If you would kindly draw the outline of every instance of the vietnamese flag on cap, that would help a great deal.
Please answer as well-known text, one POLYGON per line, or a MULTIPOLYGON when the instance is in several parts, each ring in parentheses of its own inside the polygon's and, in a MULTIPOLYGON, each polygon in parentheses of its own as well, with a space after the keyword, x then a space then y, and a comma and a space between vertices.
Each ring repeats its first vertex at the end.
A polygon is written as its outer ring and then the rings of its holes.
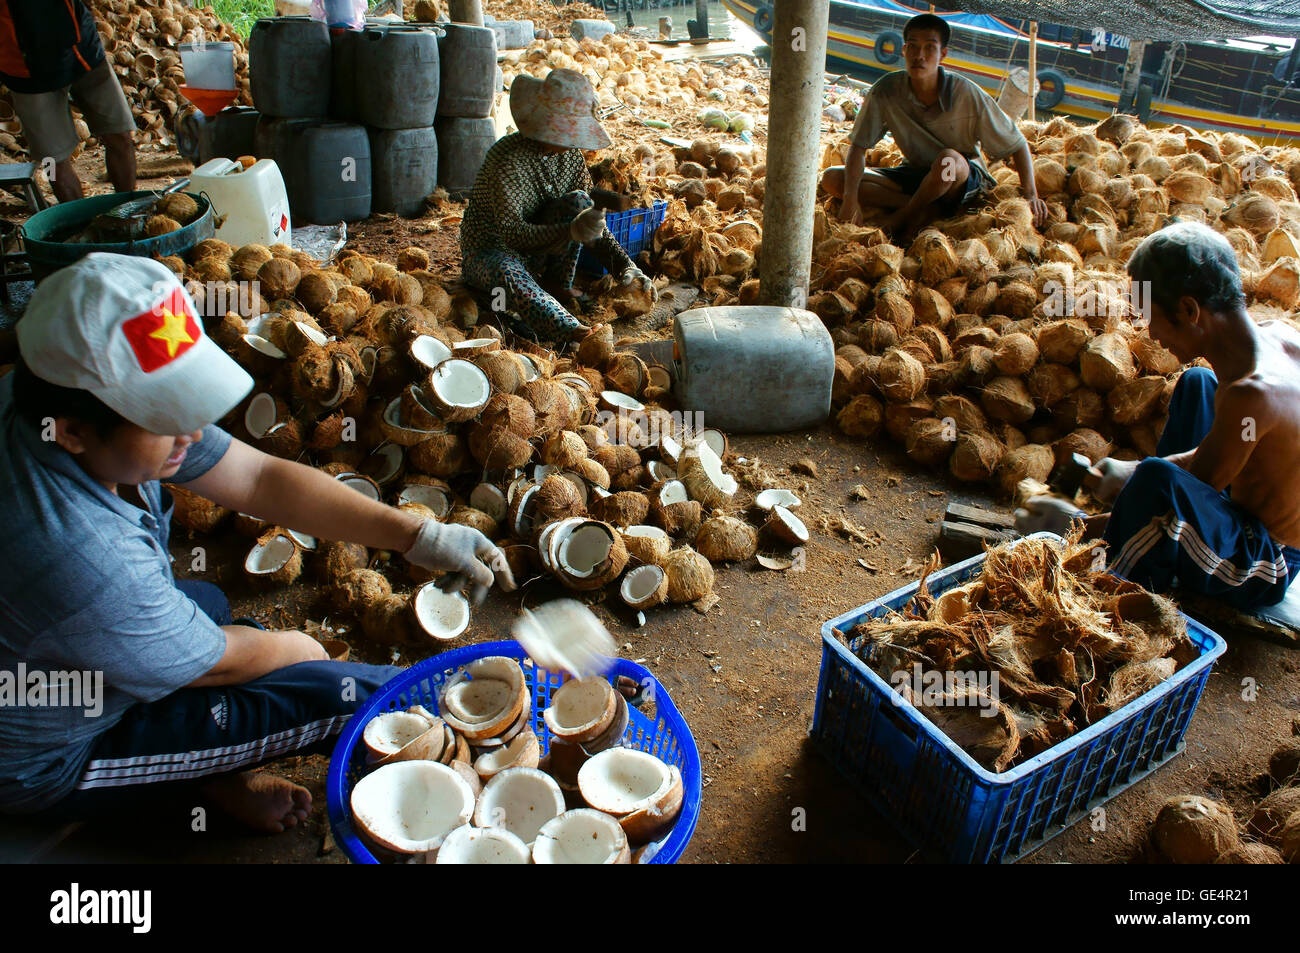
POLYGON ((143 372, 149 373, 169 364, 194 346, 202 335, 183 289, 177 286, 164 298, 147 311, 124 322, 122 327, 143 372))

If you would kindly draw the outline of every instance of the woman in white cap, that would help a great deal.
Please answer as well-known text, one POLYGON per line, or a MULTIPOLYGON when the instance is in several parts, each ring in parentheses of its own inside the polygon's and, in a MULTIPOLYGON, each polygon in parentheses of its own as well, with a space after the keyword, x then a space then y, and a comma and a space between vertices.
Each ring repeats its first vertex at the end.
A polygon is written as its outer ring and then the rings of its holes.
POLYGON ((516 330, 543 341, 563 343, 580 338, 587 330, 543 285, 570 292, 580 250, 584 246, 625 285, 637 280, 652 291, 651 280, 636 267, 606 226, 604 211, 594 207, 588 192, 593 184, 582 152, 606 148, 611 141, 596 117, 596 95, 587 79, 573 70, 555 69, 543 81, 522 73, 511 84, 509 107, 519 132, 503 137, 488 152, 475 183, 461 227, 462 270, 466 282, 483 290, 504 289, 507 306, 524 326, 516 330))
POLYGON ((100 814, 160 796, 193 800, 200 794, 254 828, 272 833, 300 823, 310 810, 310 793, 286 779, 249 770, 287 754, 329 753, 333 737, 368 696, 399 671, 393 667, 331 662, 319 642, 301 631, 268 631, 232 620, 229 604, 215 585, 174 580, 168 550, 171 497, 159 481, 177 483, 222 506, 320 537, 401 552, 411 564, 447 572, 448 587, 471 586, 480 599, 494 581, 514 587, 503 553, 477 530, 412 517, 364 496, 313 468, 265 455, 213 425, 247 394, 254 381, 206 336, 187 293, 166 266, 140 257, 92 254, 44 279, 17 326, 20 361, 0 382, 0 616, 0 813, 100 814), (61 691, 27 692, 33 680, 61 691))

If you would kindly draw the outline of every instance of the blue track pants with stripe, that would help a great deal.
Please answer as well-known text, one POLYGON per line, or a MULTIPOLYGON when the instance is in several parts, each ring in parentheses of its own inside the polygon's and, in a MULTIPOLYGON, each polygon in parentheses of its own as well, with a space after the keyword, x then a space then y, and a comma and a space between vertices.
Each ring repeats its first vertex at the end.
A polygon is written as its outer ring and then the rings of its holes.
POLYGON ((1213 421, 1217 379, 1208 368, 1190 368, 1181 376, 1172 399, 1169 419, 1156 450, 1159 456, 1143 461, 1116 500, 1106 529, 1111 571, 1157 592, 1177 588, 1209 596, 1244 612, 1276 604, 1284 597, 1288 583, 1300 569, 1300 550, 1274 543, 1260 520, 1232 502, 1227 491, 1220 492, 1161 457, 1194 449, 1204 439, 1213 421))

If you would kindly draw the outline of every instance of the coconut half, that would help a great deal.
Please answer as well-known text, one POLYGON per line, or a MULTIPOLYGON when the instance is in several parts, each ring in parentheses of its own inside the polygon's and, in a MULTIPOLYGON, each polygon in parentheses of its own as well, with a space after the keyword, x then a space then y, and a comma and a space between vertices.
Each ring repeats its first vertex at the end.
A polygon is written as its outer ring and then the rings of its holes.
POLYGON ((622 530, 622 536, 630 557, 643 564, 663 565, 672 547, 672 539, 666 531, 656 526, 644 525, 634 525, 622 530))
POLYGON ((540 757, 540 745, 536 734, 530 730, 520 732, 506 744, 491 750, 479 756, 473 763, 474 770, 484 782, 506 769, 518 767, 537 768, 540 757))
POLYGON ((353 821, 362 833, 384 848, 403 854, 418 854, 437 849, 450 832, 469 822, 475 807, 474 794, 469 784, 453 769, 433 761, 413 760, 383 765, 361 779, 353 788, 350 800, 353 821))
POLYGON ((646 409, 644 404, 634 398, 616 391, 606 390, 599 393, 599 404, 602 409, 611 411, 631 413, 643 413, 646 409))
POLYGON ((804 523, 784 506, 777 505, 772 508, 771 513, 763 528, 777 539, 792 546, 805 545, 809 539, 809 533, 804 523))
POLYGON ((617 713, 618 694, 603 676, 596 675, 568 681, 553 694, 550 705, 543 713, 544 719, 552 734, 569 742, 579 744, 596 738, 607 729, 617 713))
POLYGON ((635 748, 613 748, 593 755, 578 772, 578 785, 584 801, 592 808, 619 817, 638 811, 662 798, 672 784, 672 773, 669 765, 653 755, 635 748))
POLYGON ((641 806, 620 818, 620 823, 628 838, 629 843, 636 846, 659 839, 665 835, 675 823, 680 813, 684 797, 684 785, 680 770, 675 766, 669 766, 669 776, 655 793, 641 806))
POLYGON ((381 497, 379 486, 372 478, 356 472, 340 473, 336 478, 338 481, 372 499, 378 501, 381 497))
POLYGON ((738 489, 737 481, 724 471, 720 457, 708 443, 702 441, 695 444, 681 456, 678 465, 680 479, 693 499, 698 500, 704 507, 711 509, 725 506, 738 489))
POLYGON ((450 512, 453 504, 450 488, 431 484, 408 484, 399 492, 397 504, 415 503, 426 507, 434 513, 439 520, 443 520, 450 512))
POLYGON ((502 828, 478 828, 465 824, 447 835, 437 853, 435 864, 529 864, 531 857, 529 847, 518 836, 502 828))
POLYGON ((650 478, 653 483, 659 483, 676 479, 678 475, 675 467, 663 461, 656 460, 652 460, 645 465, 650 478))
POLYGON ((440 707, 445 721, 469 741, 474 743, 500 734, 512 725, 519 716, 522 706, 522 699, 516 687, 504 680, 483 677, 460 681, 450 686, 443 694, 440 707))
POLYGON ((409 354, 415 362, 431 371, 443 362, 452 357, 452 350, 439 339, 428 335, 419 335, 412 339, 409 348, 409 354))
POLYGON ((287 416, 281 420, 274 396, 264 392, 253 396, 246 409, 244 417, 245 428, 252 437, 260 440, 287 423, 287 416))
POLYGON ((299 544, 286 533, 277 532, 262 537, 252 548, 245 560, 244 567, 246 573, 258 581, 284 585, 294 582, 301 573, 302 559, 299 544))
POLYGON ((517 767, 504 770, 494 776, 485 786, 474 809, 474 824, 480 828, 502 828, 513 833, 531 847, 542 826, 565 811, 564 795, 557 782, 550 776, 535 768, 517 767))
POLYGON ((403 447, 395 444, 384 444, 374 450, 361 464, 363 475, 368 476, 381 486, 391 483, 401 475, 405 467, 405 452, 403 447))
POLYGON ((568 587, 579 590, 589 590, 601 588, 620 574, 627 563, 627 551, 618 532, 607 524, 594 521, 583 521, 560 538, 557 555, 557 573, 561 581, 568 587))
POLYGON ((412 610, 420 630, 431 639, 449 641, 458 637, 467 629, 470 619, 470 604, 462 592, 444 592, 434 580, 417 589, 411 600, 412 610))
POLYGON ((403 760, 439 760, 444 748, 445 734, 443 721, 435 716, 408 711, 393 711, 378 715, 368 722, 363 732, 367 764, 379 765, 403 760))
POLYGON ((666 573, 659 565, 646 564, 629 571, 624 576, 619 590, 620 596, 627 605, 638 610, 645 610, 659 605, 666 599, 668 586, 666 573))
POLYGON ((538 832, 531 852, 535 864, 617 864, 630 863, 630 851, 626 835, 618 822, 606 814, 590 809, 581 808, 565 812, 549 821, 538 832))
POLYGON ((488 402, 492 395, 491 384, 486 374, 471 362, 454 358, 444 361, 434 368, 424 389, 427 400, 444 420, 451 422, 461 422, 476 416, 488 402))
POLYGON ((469 505, 487 514, 499 523, 505 520, 508 513, 508 504, 506 494, 498 487, 490 483, 481 483, 472 490, 469 497, 469 505))
POLYGON ((773 488, 761 491, 755 498, 754 503, 760 510, 769 511, 779 505, 791 509, 797 508, 802 502, 791 490, 773 488))
POLYGON ((531 610, 524 609, 512 627, 511 633, 537 665, 553 672, 566 671, 579 678, 607 670, 616 651, 614 639, 594 612, 574 599, 558 599, 531 610))

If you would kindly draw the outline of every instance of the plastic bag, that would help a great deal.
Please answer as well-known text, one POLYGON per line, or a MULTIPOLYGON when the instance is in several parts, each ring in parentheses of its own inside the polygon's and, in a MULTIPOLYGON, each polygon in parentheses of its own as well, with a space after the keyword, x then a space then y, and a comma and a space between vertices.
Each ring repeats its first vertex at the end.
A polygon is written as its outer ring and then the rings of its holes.
POLYGON ((332 28, 342 28, 360 30, 364 28, 368 5, 366 0, 311 0, 311 15, 313 19, 323 20, 332 28))

